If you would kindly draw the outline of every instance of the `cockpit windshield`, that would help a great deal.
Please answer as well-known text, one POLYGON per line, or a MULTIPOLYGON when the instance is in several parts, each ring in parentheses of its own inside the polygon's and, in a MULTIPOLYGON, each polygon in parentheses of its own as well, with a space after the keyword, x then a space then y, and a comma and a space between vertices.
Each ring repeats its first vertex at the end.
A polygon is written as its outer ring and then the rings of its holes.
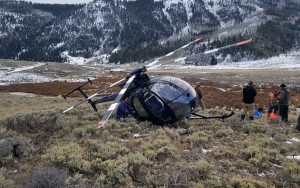
POLYGON ((176 118, 182 118, 192 110, 193 106, 191 106, 190 102, 196 98, 196 93, 192 87, 189 84, 182 80, 177 78, 168 76, 163 76, 165 77, 158 77, 158 78, 154 80, 153 85, 150 85, 151 92, 155 93, 160 99, 162 99, 164 103, 168 105, 169 108, 173 111, 176 118))
POLYGON ((168 76, 163 76, 165 77, 162 77, 153 84, 151 88, 151 91, 155 93, 160 97, 166 101, 166 102, 171 101, 176 99, 187 92, 187 96, 188 94, 191 98, 196 96, 196 94, 189 84, 182 80, 177 78, 168 76))

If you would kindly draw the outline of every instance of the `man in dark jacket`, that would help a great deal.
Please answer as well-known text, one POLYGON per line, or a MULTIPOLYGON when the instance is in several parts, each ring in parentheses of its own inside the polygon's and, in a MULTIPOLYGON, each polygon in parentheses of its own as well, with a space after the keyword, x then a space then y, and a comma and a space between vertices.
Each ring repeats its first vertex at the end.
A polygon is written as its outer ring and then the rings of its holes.
POLYGON ((118 107, 117 111, 116 112, 116 120, 119 121, 123 122, 124 120, 124 118, 129 117, 127 116, 131 115, 133 116, 135 112, 133 108, 130 104, 130 99, 127 95, 121 102, 118 107))
POLYGON ((300 116, 299 114, 298 120, 297 127, 296 125, 296 130, 300 131, 300 116))
POLYGON ((282 121, 286 123, 288 122, 288 117, 289 103, 290 93, 287 89, 286 85, 285 84, 281 84, 281 86, 280 86, 282 90, 279 101, 279 113, 282 121))
POLYGON ((255 108, 255 97, 257 94, 256 90, 253 85, 253 81, 249 81, 248 85, 247 86, 243 88, 243 109, 241 117, 241 121, 244 121, 246 115, 249 111, 250 120, 254 120, 253 113, 253 112, 255 108))

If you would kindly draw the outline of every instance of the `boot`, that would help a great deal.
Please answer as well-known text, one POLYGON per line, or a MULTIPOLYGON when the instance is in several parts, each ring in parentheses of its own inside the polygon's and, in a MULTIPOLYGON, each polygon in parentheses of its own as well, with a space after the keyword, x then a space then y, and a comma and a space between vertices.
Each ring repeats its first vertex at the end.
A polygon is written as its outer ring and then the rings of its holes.
POLYGON ((241 121, 244 121, 245 119, 245 115, 241 115, 241 121))
POLYGON ((267 115, 267 119, 269 122, 270 118, 271 113, 268 113, 267 115))
POLYGON ((252 116, 250 116, 250 120, 253 121, 254 119, 254 117, 252 116))

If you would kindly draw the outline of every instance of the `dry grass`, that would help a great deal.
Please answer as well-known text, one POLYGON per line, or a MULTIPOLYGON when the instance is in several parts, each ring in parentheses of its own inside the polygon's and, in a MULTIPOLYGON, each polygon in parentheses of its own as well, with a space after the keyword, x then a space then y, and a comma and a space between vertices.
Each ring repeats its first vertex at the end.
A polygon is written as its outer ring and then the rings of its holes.
MULTIPOLYGON (((107 108, 108 104, 98 105, 99 112, 94 112, 88 104, 84 104, 64 115, 57 115, 81 99, 75 95, 66 101, 58 95, 69 91, 81 83, 56 82, 39 84, 20 84, 8 86, 0 86, 0 147, 0 151, 4 151, 0 156, 1 165, 0 187, 6 187, 25 184, 30 177, 30 185, 34 185, 39 180, 45 180, 39 185, 53 186, 52 182, 47 180, 59 181, 61 185, 87 187, 235 187, 300 187, 300 162, 292 159, 288 159, 287 156, 300 155, 299 151, 300 143, 292 140, 300 139, 299 132, 293 132, 294 127, 268 124, 265 118, 257 119, 251 123, 247 121, 242 124, 239 120, 239 111, 232 117, 223 122, 216 120, 191 120, 187 127, 191 133, 180 135, 180 127, 176 128, 163 127, 154 125, 149 122, 138 122, 133 119, 129 119, 124 123, 117 123, 113 116, 104 129, 97 129, 96 125, 107 108), (13 94, 8 92, 30 92, 38 95, 13 94), (138 133, 143 136, 138 138, 133 135, 138 133), (6 143, 11 143, 9 148, 6 143), (18 152, 18 158, 14 152, 18 152)), ((241 108, 241 87, 232 87, 227 84, 216 82, 202 82, 206 105, 209 109, 203 113, 210 115, 221 112, 215 106, 230 108, 241 108)), ((123 77, 125 73, 118 73, 114 77, 104 77, 96 79, 93 85, 85 88, 90 93, 101 90, 104 86, 114 82, 123 77)), ((276 87, 257 87, 259 93, 256 99, 258 106, 266 105, 267 94, 276 87)), ((291 107, 299 105, 300 93, 298 88, 292 88, 291 107)), ((297 118, 296 114, 290 113, 290 121, 294 126, 297 118)), ((192 77, 186 81, 195 85, 199 80, 192 77)))
MULTIPOLYGON (((179 129, 156 126, 146 122, 137 123, 134 119, 130 119, 125 123, 118 123, 113 119, 108 123, 106 129, 97 129, 96 124, 106 110, 101 108, 100 113, 95 113, 87 104, 64 115, 56 117, 54 112, 59 112, 70 105, 61 98, 38 96, 33 97, 12 95, 2 92, 0 105, 6 104, 10 111, 19 106, 25 109, 17 113, 13 112, 9 115, 9 111, 1 119, 0 141, 4 141, 13 138, 22 144, 22 155, 18 157, 10 156, 1 156, 2 166, 6 168, 1 171, 4 178, 1 185, 19 185, 25 182, 33 174, 40 177, 49 176, 54 180, 58 178, 61 183, 74 186, 89 187, 96 185, 100 185, 104 187, 163 187, 194 187, 198 186, 211 187, 280 187, 284 185, 291 187, 297 187, 300 182, 299 174, 300 164, 296 161, 288 159, 284 156, 299 155, 296 150, 300 145, 297 141, 289 141, 293 138, 300 138, 298 132, 293 132, 291 127, 280 127, 268 125, 265 119, 256 119, 253 123, 247 122, 241 124, 238 120, 238 114, 224 122, 216 120, 191 120, 189 126, 190 134, 179 135, 179 129), (60 171, 66 173, 60 179, 56 173, 60 171), (139 138, 134 137, 136 133, 145 135, 139 138)), ((210 114, 218 113, 215 109, 204 112, 210 114)), ((296 120, 296 116, 291 114, 291 121, 296 120)), ((41 183, 51 186, 51 182, 47 181, 41 183)), ((38 180, 31 177, 31 181, 38 180)))

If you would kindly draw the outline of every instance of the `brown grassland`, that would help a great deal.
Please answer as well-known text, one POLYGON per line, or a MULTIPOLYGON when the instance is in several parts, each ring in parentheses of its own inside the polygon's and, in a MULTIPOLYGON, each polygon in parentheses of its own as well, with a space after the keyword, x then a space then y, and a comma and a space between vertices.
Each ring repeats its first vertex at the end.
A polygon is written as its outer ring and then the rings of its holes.
MULTIPOLYGON (((207 115, 219 114, 229 109, 233 109, 236 114, 223 122, 218 120, 191 120, 188 125, 179 123, 173 126, 158 126, 148 122, 139 122, 129 117, 125 123, 116 122, 113 116, 104 129, 97 129, 96 126, 110 103, 98 104, 99 112, 94 112, 88 104, 84 104, 63 115, 57 115, 80 100, 79 95, 74 95, 66 101, 59 94, 66 93, 82 83, 57 82, 32 84, 17 84, 6 86, 0 86, 0 183, 0 187, 179 187, 236 187, 240 188, 271 187, 300 187, 300 162, 292 157, 300 155, 299 132, 294 130, 297 118, 294 108, 300 105, 300 93, 299 86, 291 88, 290 113, 288 125, 277 122, 270 123, 264 117, 255 119, 254 122, 240 122, 240 118, 242 84, 247 82, 251 78, 256 84, 261 74, 222 72, 201 75, 172 73, 172 75, 181 77, 193 85, 200 82, 203 86, 204 98, 207 109, 203 113, 207 115), (183 128, 190 130, 187 134, 182 133, 183 128), (233 84, 235 78, 240 81, 233 84)), ((266 107, 268 95, 271 91, 278 89, 278 84, 285 79, 279 79, 274 83, 271 76, 269 81, 263 81, 257 86, 258 94, 256 98, 257 107, 266 107)), ((91 94, 118 80, 124 76, 124 72, 118 72, 111 76, 102 76, 93 81, 93 85, 85 86, 86 92, 91 94)), ((294 72, 294 79, 287 83, 297 83, 298 75, 294 72)), ((153 75, 170 74, 156 71, 153 75)), ((118 91, 113 89, 106 92, 118 91)))

